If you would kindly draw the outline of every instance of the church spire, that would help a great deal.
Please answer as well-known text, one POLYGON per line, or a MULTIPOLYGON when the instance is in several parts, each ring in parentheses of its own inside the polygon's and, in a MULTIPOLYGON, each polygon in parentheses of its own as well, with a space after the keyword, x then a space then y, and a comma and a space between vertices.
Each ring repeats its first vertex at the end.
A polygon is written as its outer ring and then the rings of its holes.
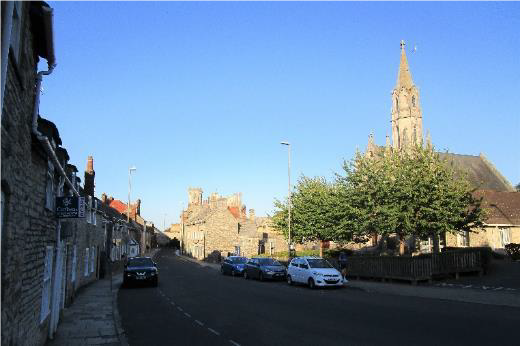
POLYGON ((405 43, 402 39, 400 44, 401 48, 401 53, 400 64, 398 72, 397 82, 396 89, 398 90, 404 87, 408 89, 412 87, 413 83, 411 75, 409 68, 405 51, 405 43))

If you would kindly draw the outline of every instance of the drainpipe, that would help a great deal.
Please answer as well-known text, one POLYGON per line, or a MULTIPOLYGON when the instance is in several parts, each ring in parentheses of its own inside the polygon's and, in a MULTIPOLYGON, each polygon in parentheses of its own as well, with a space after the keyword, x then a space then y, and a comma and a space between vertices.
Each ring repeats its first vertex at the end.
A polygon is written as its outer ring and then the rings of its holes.
POLYGON ((45 34, 48 45, 47 43, 48 70, 38 72, 36 79, 36 92, 33 109, 32 131, 43 145, 45 150, 52 160, 59 173, 75 196, 79 196, 79 192, 75 188, 73 184, 69 179, 57 156, 48 138, 40 133, 37 128, 38 126, 38 121, 41 83, 44 75, 46 76, 52 73, 56 65, 54 52, 53 31, 53 9, 42 5, 42 10, 44 15, 43 18, 45 25, 45 34))
MULTIPOLYGON (((0 120, 2 119, 2 115, 4 108, 4 101, 5 87, 7 83, 7 66, 9 63, 9 47, 11 44, 11 30, 13 26, 13 20, 14 0, 7 0, 5 5, 4 20, 4 26, 2 29, 2 46, 0 49, 0 120)), ((0 127, 2 127, 1 121, 0 123, 0 127)))

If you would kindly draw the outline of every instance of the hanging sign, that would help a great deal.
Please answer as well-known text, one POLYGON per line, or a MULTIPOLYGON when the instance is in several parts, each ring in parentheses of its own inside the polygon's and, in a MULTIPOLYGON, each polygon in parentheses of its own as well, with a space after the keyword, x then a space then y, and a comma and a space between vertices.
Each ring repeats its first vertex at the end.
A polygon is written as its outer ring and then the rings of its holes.
POLYGON ((81 218, 85 217, 85 197, 56 197, 56 218, 81 218))

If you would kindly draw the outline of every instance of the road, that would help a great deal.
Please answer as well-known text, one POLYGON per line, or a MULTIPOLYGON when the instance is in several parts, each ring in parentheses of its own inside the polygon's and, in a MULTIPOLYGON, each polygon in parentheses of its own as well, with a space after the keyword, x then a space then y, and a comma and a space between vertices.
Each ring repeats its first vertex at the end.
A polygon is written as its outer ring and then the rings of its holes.
POLYGON ((283 282, 262 282, 222 275, 216 270, 196 264, 175 256, 171 250, 163 250, 156 256, 160 274, 159 288, 143 287, 121 288, 118 297, 118 306, 129 345, 346 345, 415 344, 435 345, 516 344, 520 322, 520 310, 516 308, 370 293, 350 288, 311 290, 305 287, 292 287, 283 282))

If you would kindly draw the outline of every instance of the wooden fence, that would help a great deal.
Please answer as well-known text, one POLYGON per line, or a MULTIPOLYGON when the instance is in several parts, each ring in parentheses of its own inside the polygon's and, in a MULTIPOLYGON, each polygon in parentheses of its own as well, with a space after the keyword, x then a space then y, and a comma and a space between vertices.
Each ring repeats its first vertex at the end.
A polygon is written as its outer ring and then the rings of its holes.
POLYGON ((355 256, 349 257, 347 264, 347 275, 351 277, 361 277, 385 279, 389 279, 408 280, 415 284, 419 280, 431 280, 435 277, 454 275, 458 277, 459 273, 464 272, 475 272, 482 273, 483 268, 482 261, 482 256, 479 250, 468 249, 466 250, 447 252, 436 254, 413 257, 377 256, 355 256))

